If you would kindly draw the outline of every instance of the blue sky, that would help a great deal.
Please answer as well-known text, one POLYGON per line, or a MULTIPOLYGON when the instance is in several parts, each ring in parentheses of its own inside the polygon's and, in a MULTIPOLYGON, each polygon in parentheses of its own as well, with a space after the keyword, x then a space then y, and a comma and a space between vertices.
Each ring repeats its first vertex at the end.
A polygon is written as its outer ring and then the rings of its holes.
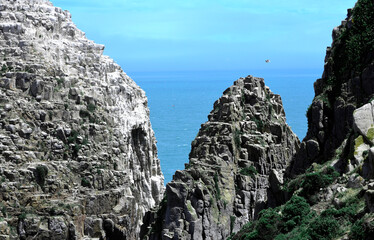
POLYGON ((336 26, 346 17, 346 9, 354 6, 355 0, 241 0, 96 0, 52 0, 54 5, 70 11, 77 26, 86 33, 87 37, 106 46, 105 53, 113 58, 123 67, 126 72, 149 71, 227 70, 264 69, 322 69, 326 46, 331 45, 331 30, 336 26), (265 59, 271 59, 271 64, 265 64, 265 59))

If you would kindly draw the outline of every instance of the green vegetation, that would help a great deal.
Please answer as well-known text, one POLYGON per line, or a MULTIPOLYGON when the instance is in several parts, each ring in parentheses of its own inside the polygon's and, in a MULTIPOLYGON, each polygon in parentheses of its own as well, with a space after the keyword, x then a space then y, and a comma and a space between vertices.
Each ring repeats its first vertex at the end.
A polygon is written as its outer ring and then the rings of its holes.
POLYGON ((77 138, 79 134, 76 130, 72 130, 70 136, 68 138, 68 143, 75 143, 77 140, 77 138))
POLYGON ((24 72, 25 70, 25 72, 32 73, 33 72, 32 67, 31 69, 29 65, 26 65, 25 68, 24 72))
POLYGON ((83 177, 81 180, 81 184, 84 188, 85 187, 91 188, 91 184, 87 179, 83 177))
POLYGON ((351 229, 350 236, 352 239, 363 240, 365 239, 365 232, 364 219, 359 219, 352 225, 351 229))
POLYGON ((0 72, 2 73, 6 73, 8 69, 7 65, 3 64, 1 69, 0 72))
POLYGON ((56 78, 56 79, 58 86, 62 86, 64 84, 65 80, 62 78, 56 78))
MULTIPOLYGON (((271 104, 267 105, 269 106, 269 115, 272 115, 273 112, 273 105, 271 104)), ((272 117, 273 117, 274 116, 272 116, 272 117)))
POLYGON ((266 97, 267 101, 270 101, 271 99, 270 93, 266 93, 266 97))
POLYGON ((52 206, 48 211, 49 215, 52 216, 56 216, 57 215, 57 211, 56 207, 52 206))
POLYGON ((241 147, 241 135, 243 134, 240 130, 236 129, 235 128, 234 135, 234 139, 235 147, 236 145, 237 149, 240 149, 241 147))
POLYGON ((87 108, 87 110, 80 110, 79 113, 80 117, 84 119, 84 121, 86 121, 85 119, 89 118, 88 119, 91 124, 92 123, 98 123, 99 121, 97 117, 95 116, 94 112, 96 108, 95 105, 88 105, 87 108))
POLYGON ((56 78, 57 85, 54 89, 54 92, 59 92, 64 85, 64 81, 66 81, 62 78, 56 78))
POLYGON ((233 231, 236 219, 236 216, 230 216, 230 231, 232 234, 232 230, 233 231))
POLYGON ((96 110, 96 105, 91 103, 90 102, 87 106, 87 110, 92 113, 96 110))
POLYGON ((83 139, 82 144, 83 145, 87 145, 88 143, 88 137, 87 136, 83 139))
POLYGON ((345 28, 337 41, 332 56, 333 69, 336 77, 327 83, 330 85, 337 86, 344 79, 351 77, 351 73, 357 74, 361 73, 367 63, 366 63, 368 54, 374 51, 374 24, 373 26, 374 18, 374 3, 370 0, 359 0, 353 10, 352 17, 352 26, 349 28, 345 28))
POLYGON ((18 217, 19 220, 23 220, 27 217, 27 213, 26 212, 22 212, 18 217))
POLYGON ((334 168, 329 166, 329 167, 320 172, 314 172, 305 174, 305 177, 301 183, 300 187, 302 188, 301 195, 305 196, 314 194, 317 191, 321 188, 323 188, 329 185, 339 176, 339 175, 338 171, 337 173, 334 168))
POLYGON ((243 175, 252 177, 252 178, 258 173, 255 167, 253 166, 248 166, 250 167, 246 167, 240 170, 239 173, 243 175))
MULTIPOLYGON (((296 224, 302 223, 301 222, 303 217, 310 213, 310 206, 307 202, 303 197, 297 196, 295 195, 286 203, 284 207, 282 212, 283 214, 283 220, 287 222, 286 223, 291 221, 296 224)), ((291 229, 287 227, 289 231, 291 229)))
POLYGON ((86 135, 85 137, 82 141, 82 143, 78 142, 78 140, 79 132, 76 130, 72 130, 70 135, 67 139, 67 144, 65 144, 65 148, 66 152, 70 152, 68 151, 72 150, 72 152, 73 156, 77 156, 79 151, 82 147, 83 145, 87 145, 88 143, 88 138, 86 135), (70 144, 74 144, 74 147, 73 145, 72 149, 70 148, 70 144))
POLYGON ((155 222, 152 223, 152 226, 150 232, 153 233, 160 233, 162 232, 164 215, 165 215, 167 207, 167 195, 165 195, 160 204, 160 206, 157 211, 157 216, 155 222))
POLYGON ((307 172, 288 182, 284 186, 284 190, 288 192, 292 193, 299 189, 300 193, 299 194, 304 197, 308 197, 309 201, 314 202, 312 197, 319 189, 324 188, 331 184, 336 179, 339 177, 339 173, 335 171, 334 167, 329 166, 314 172, 311 171, 311 168, 307 170, 307 172))
POLYGON ((372 128, 369 128, 367 134, 366 135, 367 137, 371 142, 374 138, 374 127, 370 127, 372 128))
POLYGON ((38 165, 36 168, 35 173, 35 179, 38 185, 43 189, 45 189, 44 188, 46 177, 48 174, 48 168, 46 166, 42 165, 38 165))
POLYGON ((362 218, 357 220, 352 226, 349 235, 350 239, 361 240, 371 239, 369 238, 373 236, 374 236, 374 215, 372 212, 371 214, 367 214, 362 217, 362 218))
POLYGON ((331 211, 324 211, 321 215, 313 220, 309 226, 307 230, 307 232, 310 237, 310 239, 323 240, 332 239, 339 236, 337 235, 340 231, 339 227, 340 225, 333 215, 330 215, 327 213, 331 211))
POLYGON ((6 206, 4 206, 1 202, 0 205, 0 210, 4 217, 5 216, 6 216, 7 209, 6 206))
POLYGON ((328 99, 328 94, 326 94, 326 92, 323 93, 315 97, 315 100, 319 100, 323 102, 325 106, 328 106, 326 107, 331 108, 331 104, 329 98, 328 99))
POLYGON ((80 117, 83 118, 89 118, 90 117, 90 113, 86 110, 80 110, 79 113, 80 117))
POLYGON ((218 180, 219 182, 218 177, 218 173, 216 172, 213 178, 215 186, 216 192, 216 196, 217 202, 221 197, 221 192, 220 190, 218 180))
POLYGON ((52 121, 54 113, 53 111, 48 111, 49 120, 52 121))
POLYGON ((359 135, 355 140, 355 153, 357 149, 357 148, 364 143, 364 139, 362 135, 359 135))
POLYGON ((357 217, 360 216, 362 209, 361 207, 363 199, 356 196, 338 209, 332 207, 325 210, 319 215, 314 212, 305 198, 295 195, 286 203, 282 206, 272 209, 273 208, 266 209, 260 212, 258 220, 247 224, 236 234, 230 237, 231 240, 271 240, 269 239, 284 240, 288 239, 299 240, 305 239, 314 240, 329 240, 336 239, 344 235, 351 228, 351 235, 356 237, 352 239, 366 239, 364 238, 358 238, 363 234, 360 232, 369 232, 368 228, 363 224, 364 220, 356 221, 357 217))
POLYGON ((263 124, 262 120, 259 119, 255 117, 251 117, 251 121, 255 122, 256 126, 257 126, 257 130, 261 132, 263 132, 264 128, 264 124, 263 124))
POLYGON ((245 96, 245 92, 243 89, 241 92, 241 105, 244 106, 245 106, 246 100, 245 96))

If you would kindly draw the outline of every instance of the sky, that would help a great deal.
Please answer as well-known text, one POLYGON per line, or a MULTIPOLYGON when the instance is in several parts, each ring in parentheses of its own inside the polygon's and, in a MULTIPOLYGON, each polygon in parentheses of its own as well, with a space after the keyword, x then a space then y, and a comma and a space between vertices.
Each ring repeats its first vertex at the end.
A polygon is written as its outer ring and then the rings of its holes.
POLYGON ((326 47, 331 45, 331 34, 333 27, 337 26, 346 16, 346 9, 354 6, 355 0, 209 0, 52 0, 54 5, 71 12, 73 20, 78 27, 85 32, 88 38, 106 46, 105 54, 113 58, 127 72, 219 70, 269 69, 322 69, 326 47), (270 64, 265 63, 265 59, 270 59, 270 64))

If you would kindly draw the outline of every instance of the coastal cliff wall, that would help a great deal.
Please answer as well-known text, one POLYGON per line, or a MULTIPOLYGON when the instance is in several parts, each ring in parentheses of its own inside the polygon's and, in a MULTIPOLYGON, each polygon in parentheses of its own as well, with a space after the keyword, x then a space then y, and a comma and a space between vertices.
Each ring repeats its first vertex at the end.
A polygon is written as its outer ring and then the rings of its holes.
MULTIPOLYGON (((289 169, 289 173, 293 176, 302 173, 315 162, 322 163, 334 157, 338 149, 345 149, 341 158, 349 158, 349 147, 356 137, 353 126, 354 119, 353 114, 356 109, 371 101, 374 96, 374 68, 373 64, 374 54, 374 24, 370 21, 374 19, 373 6, 373 2, 368 0, 359 0, 353 9, 348 10, 347 18, 337 27, 334 28, 332 34, 333 41, 331 47, 327 47, 323 76, 314 83, 315 96, 312 103, 307 111, 308 125, 308 131, 306 136, 301 145, 301 149, 296 156, 289 169)), ((356 164, 347 162, 349 168, 356 164)), ((344 166, 335 166, 343 171, 344 166)))
POLYGON ((235 81, 233 86, 227 89, 219 100, 215 102, 213 111, 209 114, 207 122, 202 125, 196 138, 192 143, 192 149, 185 170, 176 172, 171 182, 167 184, 165 197, 157 211, 148 213, 145 217, 145 224, 142 229, 141 237, 145 239, 210 239, 215 240, 226 239, 233 232, 237 232, 245 223, 254 219, 262 209, 280 204, 284 199, 278 198, 284 170, 299 146, 299 140, 286 123, 284 110, 280 96, 273 93, 266 87, 263 79, 250 76, 235 81))
POLYGON ((358 0, 353 9, 348 9, 347 17, 332 33, 333 41, 331 47, 327 47, 323 76, 314 83, 315 97, 307 111, 308 125, 308 132, 300 146, 300 150, 296 153, 286 171, 284 184, 281 191, 287 202, 275 208, 269 208, 260 213, 258 220, 249 222, 236 234, 230 237, 230 240, 311 239, 356 239, 369 240, 374 238, 374 120, 373 100, 374 94, 374 2, 370 0, 358 0))
POLYGON ((103 54, 104 47, 85 38, 85 34, 76 27, 71 19, 70 13, 54 6, 47 0, 1 0, 0 5, 0 188, 0 238, 5 239, 82 239, 82 236, 111 239, 137 239, 143 215, 151 208, 160 203, 164 189, 154 135, 149 119, 149 113, 145 93, 121 69, 113 60, 103 54))

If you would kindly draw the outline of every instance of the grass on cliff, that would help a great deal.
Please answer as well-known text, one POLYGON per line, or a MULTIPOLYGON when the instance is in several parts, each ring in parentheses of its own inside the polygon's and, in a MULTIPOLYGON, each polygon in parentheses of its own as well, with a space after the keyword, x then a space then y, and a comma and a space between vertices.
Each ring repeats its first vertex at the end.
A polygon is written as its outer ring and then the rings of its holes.
POLYGON ((46 166, 42 165, 38 165, 35 170, 34 176, 35 174, 35 179, 38 185, 43 189, 44 189, 44 187, 47 175, 48 175, 48 168, 46 166))
POLYGON ((81 186, 89 188, 91 188, 91 184, 90 181, 83 177, 81 180, 81 186))
POLYGON ((363 216, 363 217, 359 219, 352 225, 351 230, 349 234, 350 239, 363 240, 369 239, 369 236, 374 236, 374 215, 372 212, 371 214, 367 214, 363 216))
POLYGON ((373 58, 370 54, 372 55, 374 50, 374 2, 371 0, 358 0, 352 14, 352 26, 344 29, 333 49, 332 59, 329 61, 333 61, 333 68, 335 76, 333 76, 328 84, 335 86, 345 79, 350 78, 352 73, 355 75, 359 74, 363 71, 364 67, 368 65, 367 61, 373 58))
POLYGON ((252 178, 258 173, 255 167, 251 166, 243 168, 238 172, 243 175, 252 177, 252 178))
POLYGON ((214 175, 213 179, 214 181, 216 192, 216 198, 218 202, 221 198, 221 193, 219 185, 218 173, 216 172, 214 175))
POLYGON ((257 118, 258 117, 251 117, 251 121, 255 122, 255 123, 257 127, 257 129, 259 132, 263 132, 264 130, 264 124, 262 120, 257 118))
POLYGON ((304 174, 299 175, 298 177, 286 183, 283 190, 293 194, 296 190, 299 191, 299 195, 305 197, 311 203, 315 203, 314 194, 322 188, 326 187, 332 183, 339 177, 339 173, 335 171, 334 167, 328 166, 328 167, 321 169, 318 171, 313 171, 310 169, 304 174))
POLYGON ((247 224, 237 233, 229 237, 228 240, 287 240, 299 240, 303 239, 314 240, 331 240, 349 234, 353 236, 360 236, 352 239, 363 239, 371 233, 372 228, 366 226, 362 217, 362 208, 363 198, 357 196, 346 202, 339 208, 331 207, 323 211, 318 215, 304 197, 294 195, 289 201, 280 207, 265 209, 260 212, 258 220, 247 224), (363 228, 363 233, 360 232, 363 228))
POLYGON ((236 129, 235 130, 233 136, 234 142, 237 149, 240 149, 241 147, 241 137, 243 134, 240 130, 236 129))

